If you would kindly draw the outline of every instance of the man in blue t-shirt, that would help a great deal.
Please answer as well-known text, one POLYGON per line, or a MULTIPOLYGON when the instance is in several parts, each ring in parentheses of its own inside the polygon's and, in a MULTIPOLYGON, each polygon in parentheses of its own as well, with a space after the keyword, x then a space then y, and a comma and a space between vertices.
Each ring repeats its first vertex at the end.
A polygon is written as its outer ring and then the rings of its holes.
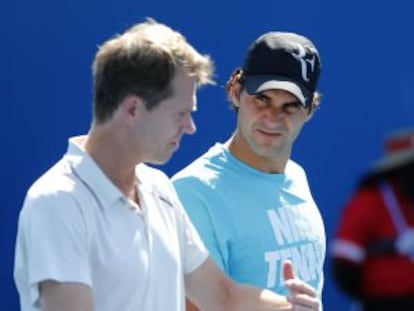
MULTIPOLYGON (((215 144, 203 155, 173 177, 174 184, 184 206, 217 264, 236 281, 270 289, 291 299, 317 300, 312 310, 322 310, 323 265, 325 256, 325 232, 322 218, 310 191, 305 171, 300 165, 290 159, 293 145, 305 123, 309 120, 320 103, 320 95, 317 88, 321 67, 319 52, 310 40, 298 34, 283 32, 270 32, 264 34, 252 43, 247 53, 243 67, 235 69, 227 84, 228 96, 237 114, 237 126, 234 133, 227 142, 215 144), (308 284, 313 289, 305 295, 301 292, 289 290, 282 278, 286 261, 292 262, 297 277, 308 284)), ((197 310, 189 304, 189 310, 197 310)), ((304 302, 303 306, 310 306, 304 302)))

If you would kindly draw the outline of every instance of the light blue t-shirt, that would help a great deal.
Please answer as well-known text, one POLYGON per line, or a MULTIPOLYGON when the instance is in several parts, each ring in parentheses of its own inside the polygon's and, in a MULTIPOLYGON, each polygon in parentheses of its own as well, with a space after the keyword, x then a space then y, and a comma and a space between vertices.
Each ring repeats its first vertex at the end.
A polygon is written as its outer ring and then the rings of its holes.
POLYGON ((285 296, 288 292, 283 280, 282 265, 286 259, 291 259, 297 276, 315 288, 321 298, 323 283, 323 266, 326 249, 326 241, 324 225, 319 211, 312 197, 305 172, 297 163, 289 160, 284 174, 270 174, 259 171, 245 164, 233 156, 225 145, 217 143, 206 153, 182 170, 173 176, 172 180, 185 209, 196 227, 215 261, 224 271, 236 281, 270 289, 285 296))

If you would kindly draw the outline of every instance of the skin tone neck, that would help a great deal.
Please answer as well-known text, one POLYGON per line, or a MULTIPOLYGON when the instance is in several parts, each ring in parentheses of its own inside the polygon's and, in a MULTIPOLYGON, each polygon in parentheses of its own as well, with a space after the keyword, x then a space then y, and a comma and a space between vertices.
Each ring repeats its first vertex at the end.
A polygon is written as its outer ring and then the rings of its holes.
POLYGON ((237 84, 230 92, 230 96, 238 108, 238 112, 237 127, 234 134, 229 141, 229 149, 235 157, 254 168, 267 173, 283 173, 287 163, 291 155, 293 144, 300 132, 305 122, 309 120, 311 116, 308 111, 298 100, 295 96, 288 92, 283 90, 270 90, 254 95, 250 95, 237 84))
POLYGON ((277 157, 268 158, 255 153, 254 151, 248 143, 242 133, 237 129, 229 141, 229 149, 234 156, 243 162, 254 168, 263 172, 270 173, 283 173, 287 162, 290 156, 281 154, 277 157))
MULTIPOLYGON (((93 126, 90 131, 84 143, 85 151, 90 155, 105 174, 120 190, 127 198, 136 203, 139 204, 136 188, 135 166, 141 162, 132 148, 132 144, 128 144, 125 138, 125 134, 126 130, 120 119, 121 109, 117 111, 112 119, 102 124, 93 126)), ((133 98, 128 98, 127 101, 133 98)))

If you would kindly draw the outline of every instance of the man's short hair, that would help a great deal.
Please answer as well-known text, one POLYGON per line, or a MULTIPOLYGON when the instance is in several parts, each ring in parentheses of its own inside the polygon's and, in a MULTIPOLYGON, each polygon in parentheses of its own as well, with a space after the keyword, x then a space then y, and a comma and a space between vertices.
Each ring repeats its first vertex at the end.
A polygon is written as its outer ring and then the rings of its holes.
POLYGON ((94 108, 94 121, 101 124, 111 118, 114 112, 125 97, 132 94, 140 97, 145 103, 147 110, 152 109, 161 101, 173 95, 169 84, 174 76, 177 66, 182 66, 190 76, 195 76, 198 85, 208 84, 212 83, 213 64, 209 56, 200 54, 193 46, 189 44, 184 36, 180 33, 163 24, 159 23, 152 19, 148 19, 143 22, 135 25, 123 33, 103 43, 96 54, 93 64, 94 108))

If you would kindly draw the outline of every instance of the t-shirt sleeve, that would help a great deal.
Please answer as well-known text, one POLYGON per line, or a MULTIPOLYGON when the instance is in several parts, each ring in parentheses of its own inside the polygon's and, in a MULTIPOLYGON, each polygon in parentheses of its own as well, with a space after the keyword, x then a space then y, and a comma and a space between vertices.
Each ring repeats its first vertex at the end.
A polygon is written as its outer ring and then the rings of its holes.
POLYGON ((224 271, 226 266, 225 261, 225 256, 223 256, 219 241, 217 238, 217 234, 208 208, 208 204, 214 204, 214 202, 208 199, 208 192, 212 191, 201 185, 195 180, 191 178, 187 178, 183 179, 174 179, 173 183, 182 204, 191 221, 196 228, 204 243, 209 251, 210 255, 219 267, 224 271))
POLYGON ((36 197, 28 197, 19 219, 18 239, 16 250, 15 273, 22 275, 23 284, 29 292, 30 302, 33 306, 38 304, 39 295, 38 284, 45 280, 53 280, 61 282, 80 282, 92 286, 91 276, 88 258, 88 233, 86 227, 84 215, 73 197, 66 193, 53 193, 36 197))

